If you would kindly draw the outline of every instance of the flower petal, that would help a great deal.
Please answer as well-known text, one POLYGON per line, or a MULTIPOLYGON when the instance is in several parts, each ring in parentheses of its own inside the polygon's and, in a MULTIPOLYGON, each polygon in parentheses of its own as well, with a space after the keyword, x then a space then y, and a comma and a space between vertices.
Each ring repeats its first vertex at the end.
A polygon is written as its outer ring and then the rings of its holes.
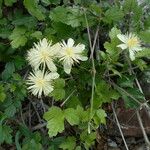
POLYGON ((135 52, 133 50, 129 50, 129 56, 132 62, 133 61, 135 60, 135 52))
POLYGON ((49 73, 50 77, 50 79, 55 79, 59 78, 59 74, 57 73, 49 73))
POLYGON ((127 36, 122 34, 118 34, 117 36, 122 42, 126 43, 128 38, 127 36))
POLYGON ((64 70, 67 74, 70 74, 72 66, 72 65, 69 61, 65 61, 63 62, 64 70))
POLYGON ((67 46, 69 47, 73 47, 74 43, 74 40, 71 38, 69 38, 67 42, 67 46))
POLYGON ((49 61, 48 63, 47 61, 47 66, 50 71, 55 72, 57 71, 57 67, 55 65, 53 61, 49 61))
POLYGON ((119 47, 124 50, 125 49, 127 49, 127 45, 125 44, 121 44, 116 46, 119 47))
POLYGON ((85 45, 83 44, 78 44, 74 49, 75 53, 82 53, 83 51, 84 49, 85 51, 85 45))
POLYGON ((88 60, 88 57, 80 55, 76 56, 77 59, 84 61, 88 60))

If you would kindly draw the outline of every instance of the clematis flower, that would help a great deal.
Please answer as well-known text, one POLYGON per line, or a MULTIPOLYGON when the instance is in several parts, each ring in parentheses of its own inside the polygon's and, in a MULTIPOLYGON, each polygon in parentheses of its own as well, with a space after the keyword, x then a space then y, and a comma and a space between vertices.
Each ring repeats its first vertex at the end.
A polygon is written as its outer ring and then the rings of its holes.
POLYGON ((117 37, 124 43, 117 46, 118 47, 119 47, 124 50, 124 49, 128 49, 129 50, 129 54, 130 58, 132 61, 135 60, 135 56, 136 52, 140 51, 142 50, 139 38, 134 34, 130 33, 131 34, 122 35, 124 34, 118 34, 117 37))
POLYGON ((74 43, 75 43, 73 39, 69 38, 66 44, 64 41, 59 45, 61 45, 61 49, 59 53, 60 59, 60 61, 62 61, 64 67, 64 71, 68 74, 70 74, 72 66, 75 62, 79 63, 80 59, 82 61, 86 61, 88 58, 82 54, 85 49, 85 45, 83 44, 79 44, 75 46, 74 43))
POLYGON ((39 68, 41 65, 44 69, 47 66, 50 71, 55 72, 57 71, 57 69, 54 63, 54 60, 57 56, 57 54, 60 49, 60 45, 59 43, 52 45, 51 41, 50 44, 46 38, 45 38, 41 40, 36 44, 37 43, 35 43, 33 48, 28 51, 27 55, 27 59, 29 63, 35 70, 39 69, 39 68))
POLYGON ((30 73, 30 74, 27 81, 27 85, 29 85, 28 89, 31 93, 32 92, 33 95, 38 96, 39 99, 42 95, 42 93, 46 96, 51 92, 53 91, 52 81, 60 76, 59 75, 58 73, 51 73, 45 72, 44 74, 44 71, 38 70, 37 70, 32 73, 30 73))

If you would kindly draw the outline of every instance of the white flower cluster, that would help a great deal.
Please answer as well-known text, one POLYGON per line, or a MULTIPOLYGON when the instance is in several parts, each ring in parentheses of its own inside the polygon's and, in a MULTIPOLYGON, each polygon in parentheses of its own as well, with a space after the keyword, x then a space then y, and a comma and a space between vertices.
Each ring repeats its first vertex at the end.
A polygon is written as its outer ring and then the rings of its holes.
POLYGON ((28 78, 27 83, 29 86, 28 88, 32 94, 36 96, 36 95, 40 98, 43 94, 46 96, 51 92, 53 91, 52 81, 55 79, 59 78, 59 74, 57 72, 57 68, 55 64, 56 59, 57 60, 63 64, 64 70, 67 74, 70 74, 71 70, 72 67, 75 62, 79 63, 80 59, 82 61, 86 61, 88 58, 85 56, 83 56, 83 52, 85 49, 85 45, 82 44, 74 45, 75 43, 73 39, 69 38, 66 44, 65 41, 54 44, 54 45, 45 38, 34 44, 33 48, 30 49, 27 54, 27 60, 32 67, 33 69, 33 73, 30 73, 29 77, 28 78))
POLYGON ((129 56, 132 61, 135 60, 135 56, 136 52, 141 51, 142 49, 139 38, 134 34, 130 33, 131 34, 122 35, 124 34, 118 34, 117 36, 123 43, 117 46, 118 47, 119 47, 123 50, 128 49, 129 51, 129 56))

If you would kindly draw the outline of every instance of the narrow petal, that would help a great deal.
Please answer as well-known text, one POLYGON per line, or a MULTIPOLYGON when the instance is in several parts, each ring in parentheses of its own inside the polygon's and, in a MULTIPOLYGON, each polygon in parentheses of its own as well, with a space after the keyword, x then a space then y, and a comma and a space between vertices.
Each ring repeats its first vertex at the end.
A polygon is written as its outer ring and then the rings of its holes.
POLYGON ((68 74, 70 74, 72 66, 72 64, 70 62, 66 61, 64 61, 64 71, 68 74))
POLYGON ((67 46, 69 47, 73 47, 74 43, 74 40, 71 38, 69 38, 67 42, 67 46))
POLYGON ((133 61, 135 60, 135 54, 133 50, 129 50, 129 56, 132 62, 133 61))
POLYGON ((116 47, 119 47, 124 50, 125 49, 127 49, 127 45, 125 44, 121 44, 116 47))
POLYGON ((79 55, 77 56, 76 56, 78 60, 86 61, 88 58, 88 57, 80 55, 79 55))
POLYGON ((85 45, 83 44, 78 44, 74 49, 75 53, 82 53, 83 51, 84 49, 85 51, 85 45))
POLYGON ((61 50, 61 47, 59 43, 57 43, 52 46, 51 47, 51 53, 55 55, 61 50))
POLYGON ((56 72, 57 71, 57 67, 55 65, 53 61, 48 61, 50 62, 47 62, 48 69, 53 72, 56 72))
POLYGON ((57 73, 49 73, 50 77, 50 79, 55 79, 59 78, 59 74, 57 73))
POLYGON ((126 43, 128 38, 126 38, 128 37, 122 34, 118 34, 117 36, 122 42, 126 43))

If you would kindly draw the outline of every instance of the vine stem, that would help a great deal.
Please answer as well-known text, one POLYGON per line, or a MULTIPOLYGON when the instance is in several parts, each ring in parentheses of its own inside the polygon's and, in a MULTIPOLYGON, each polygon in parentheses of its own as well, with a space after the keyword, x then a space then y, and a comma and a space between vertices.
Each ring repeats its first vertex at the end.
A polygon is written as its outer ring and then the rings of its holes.
POLYGON ((90 116, 88 126, 88 133, 92 132, 91 131, 90 127, 91 125, 91 123, 90 122, 93 116, 93 106, 94 96, 95 82, 96 69, 95 68, 94 56, 93 56, 96 43, 98 35, 99 29, 99 24, 97 27, 96 32, 94 38, 93 46, 92 47, 91 37, 90 33, 89 26, 87 18, 85 11, 84 12, 85 18, 87 29, 88 37, 90 45, 90 52, 91 50, 90 58, 92 62, 92 90, 91 94, 90 107, 90 116))

